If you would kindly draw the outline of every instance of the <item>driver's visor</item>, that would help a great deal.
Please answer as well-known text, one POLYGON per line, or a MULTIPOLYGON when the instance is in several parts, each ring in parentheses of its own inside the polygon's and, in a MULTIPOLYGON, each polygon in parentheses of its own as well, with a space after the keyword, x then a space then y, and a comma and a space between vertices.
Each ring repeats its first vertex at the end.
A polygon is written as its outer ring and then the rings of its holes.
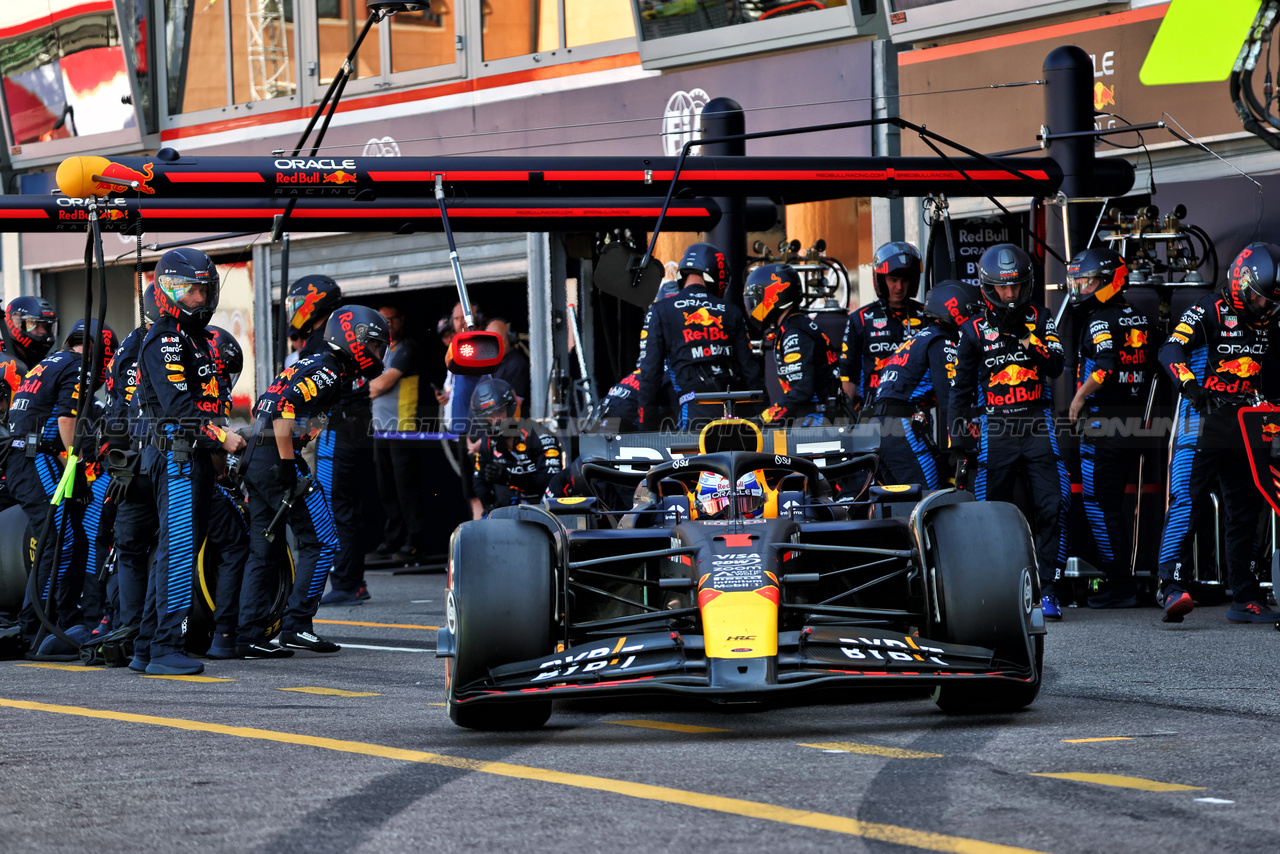
POLYGON ((1271 297, 1256 289, 1251 281, 1246 290, 1246 295, 1253 310, 1263 317, 1272 317, 1280 306, 1280 299, 1271 297))

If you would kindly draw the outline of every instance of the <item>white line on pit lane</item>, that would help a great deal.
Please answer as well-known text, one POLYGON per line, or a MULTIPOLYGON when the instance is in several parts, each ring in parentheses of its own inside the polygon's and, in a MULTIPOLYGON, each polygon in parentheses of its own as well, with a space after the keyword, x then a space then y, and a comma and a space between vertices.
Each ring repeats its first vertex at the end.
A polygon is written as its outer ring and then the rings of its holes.
POLYGON ((417 604, 432 603, 433 600, 428 599, 426 600, 410 600, 411 604, 417 604))
POLYGON ((345 649, 359 649, 379 651, 407 652, 412 653, 425 653, 434 652, 433 650, 418 648, 406 648, 352 644, 341 642, 340 646, 345 649))

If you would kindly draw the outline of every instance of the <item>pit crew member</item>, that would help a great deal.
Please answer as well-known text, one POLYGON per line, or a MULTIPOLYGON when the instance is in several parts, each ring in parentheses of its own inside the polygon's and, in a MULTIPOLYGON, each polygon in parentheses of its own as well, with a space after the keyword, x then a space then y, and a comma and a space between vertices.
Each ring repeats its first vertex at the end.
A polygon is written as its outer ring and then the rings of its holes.
POLYGON ((483 431, 477 452, 473 482, 476 496, 480 499, 486 515, 495 507, 540 501, 552 480, 561 470, 563 463, 559 441, 534 421, 518 417, 518 408, 513 388, 503 380, 485 378, 476 386, 471 403, 474 424, 483 431))
POLYGON ((839 376, 843 390, 855 408, 873 399, 879 371, 902 342, 918 331, 923 326, 922 305, 909 296, 918 289, 922 266, 920 254, 910 243, 894 241, 883 245, 876 251, 873 261, 875 300, 850 314, 844 333, 839 364, 839 376))

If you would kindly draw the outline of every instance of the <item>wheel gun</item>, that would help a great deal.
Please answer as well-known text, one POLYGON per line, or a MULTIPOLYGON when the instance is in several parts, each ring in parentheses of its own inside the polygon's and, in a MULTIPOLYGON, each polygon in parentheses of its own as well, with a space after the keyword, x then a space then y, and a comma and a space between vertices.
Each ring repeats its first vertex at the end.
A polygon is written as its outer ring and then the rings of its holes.
POLYGON ((272 542, 277 531, 296 502, 306 496, 314 487, 314 476, 310 475, 299 480, 295 486, 282 500, 280 506, 272 519, 264 531, 264 537, 268 542, 272 542))

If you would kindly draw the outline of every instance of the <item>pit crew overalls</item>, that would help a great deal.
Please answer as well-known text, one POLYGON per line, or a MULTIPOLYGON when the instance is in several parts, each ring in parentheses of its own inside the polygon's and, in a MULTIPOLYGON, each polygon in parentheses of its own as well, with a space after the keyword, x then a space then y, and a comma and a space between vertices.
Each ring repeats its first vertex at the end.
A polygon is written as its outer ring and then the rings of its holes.
MULTIPOLYGON (((294 364, 283 369, 257 402, 254 413, 263 425, 244 453, 249 457, 242 477, 248 492, 251 524, 248 557, 240 593, 238 644, 265 643, 279 576, 286 558, 283 525, 269 543, 264 533, 288 493, 273 476, 273 468, 281 462, 274 435, 274 422, 280 418, 292 422, 295 452, 321 433, 323 418, 339 401, 343 388, 350 385, 351 378, 333 351, 307 354, 294 364)), ((329 573, 340 547, 326 492, 321 488, 313 488, 290 509, 284 521, 295 536, 294 583, 281 629, 290 632, 312 632, 312 622, 329 573)), ((294 462, 299 480, 312 475, 306 461, 295 453, 294 462)), ((348 484, 343 490, 354 492, 348 484)))
POLYGON ((946 424, 950 401, 951 382, 956 370, 957 345, 937 323, 931 323, 922 331, 902 343, 880 370, 876 399, 868 411, 870 421, 880 426, 880 478, 884 483, 919 484, 928 490, 938 489, 940 483, 939 456, 930 409, 936 406, 939 423, 946 424))
POLYGON ((962 326, 957 349, 956 379, 952 391, 951 437, 953 445, 966 443, 968 424, 959 423, 966 418, 978 427, 978 468, 973 481, 973 493, 978 500, 1012 501, 1015 476, 1020 470, 1025 475, 1033 506, 1038 571, 1046 596, 1060 577, 1066 561, 1066 540, 1060 534, 1070 506, 1070 480, 1058 446, 1050 383, 1063 370, 1064 354, 1051 317, 1043 307, 1026 306, 1025 324, 1031 337, 1029 349, 984 316, 975 317, 962 326))
POLYGON ((473 483, 476 496, 480 499, 486 513, 496 507, 540 501, 549 485, 564 465, 558 440, 535 422, 527 419, 506 419, 497 426, 496 433, 483 435, 476 456, 476 468, 473 483), (491 480, 484 475, 488 467, 495 464, 503 471, 503 478, 491 480))
MULTIPOLYGON (((1254 570, 1257 556, 1256 530, 1263 499, 1254 484, 1237 416, 1238 405, 1200 413, 1185 397, 1178 402, 1175 442, 1170 467, 1170 501, 1159 554, 1159 573, 1162 584, 1183 588, 1190 579, 1190 548, 1198 516, 1208 507, 1207 492, 1215 480, 1221 489, 1226 525, 1226 566, 1234 600, 1239 603, 1262 600, 1254 570)), ((1276 330, 1274 324, 1253 325, 1233 309, 1227 296, 1213 293, 1194 304, 1183 315, 1157 356, 1177 386, 1192 378, 1212 394, 1229 395, 1257 390, 1263 381, 1273 381, 1263 372, 1276 330)))
POLYGON ((772 353, 782 394, 781 398, 761 414, 761 421, 768 426, 797 423, 804 427, 824 424, 827 404, 835 400, 839 388, 836 377, 837 356, 829 340, 813 319, 806 314, 793 312, 779 322, 772 353))
POLYGON ((879 299, 852 312, 845 329, 838 368, 839 381, 853 384, 864 405, 874 400, 879 372, 900 344, 923 328, 922 304, 915 300, 908 300, 903 312, 893 312, 879 299))

